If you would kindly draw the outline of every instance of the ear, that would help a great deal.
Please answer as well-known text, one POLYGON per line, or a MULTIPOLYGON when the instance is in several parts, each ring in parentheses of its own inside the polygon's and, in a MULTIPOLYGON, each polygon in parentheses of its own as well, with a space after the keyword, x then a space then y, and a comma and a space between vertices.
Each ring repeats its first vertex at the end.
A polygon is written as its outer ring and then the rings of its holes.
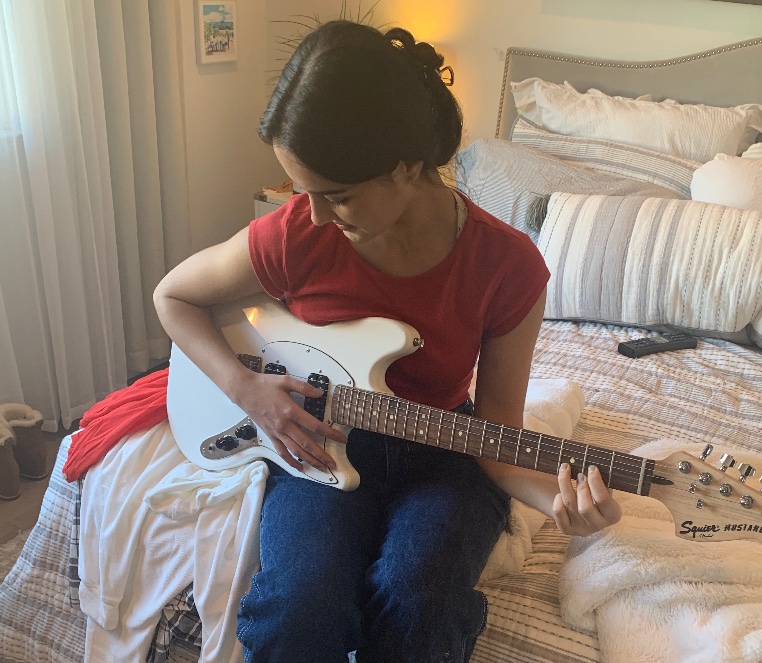
POLYGON ((395 169, 390 174, 394 182, 407 184, 415 182, 420 178, 423 168, 423 161, 400 161, 395 169))

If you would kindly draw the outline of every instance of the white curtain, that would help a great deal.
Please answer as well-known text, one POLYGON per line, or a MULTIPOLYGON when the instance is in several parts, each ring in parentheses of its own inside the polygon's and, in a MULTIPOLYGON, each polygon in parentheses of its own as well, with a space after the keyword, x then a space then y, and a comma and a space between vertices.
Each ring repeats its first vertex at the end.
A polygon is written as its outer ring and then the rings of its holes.
POLYGON ((43 412, 46 430, 56 430, 59 420, 67 428, 93 404, 126 383, 128 374, 142 371, 168 354, 168 342, 153 311, 151 292, 162 275, 189 252, 189 240, 176 4, 167 0, 0 0, 0 402, 23 402, 43 412))

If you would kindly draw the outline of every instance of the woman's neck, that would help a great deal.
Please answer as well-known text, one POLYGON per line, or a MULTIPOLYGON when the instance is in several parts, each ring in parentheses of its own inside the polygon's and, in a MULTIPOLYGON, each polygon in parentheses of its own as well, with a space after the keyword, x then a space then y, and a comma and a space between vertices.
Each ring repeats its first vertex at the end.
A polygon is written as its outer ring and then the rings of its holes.
POLYGON ((420 193, 412 198, 410 203, 393 227, 385 233, 364 244, 354 246, 355 250, 369 263, 381 272, 399 277, 414 276, 426 272, 444 260, 453 249, 456 241, 458 208, 452 191, 442 182, 421 184, 420 193))

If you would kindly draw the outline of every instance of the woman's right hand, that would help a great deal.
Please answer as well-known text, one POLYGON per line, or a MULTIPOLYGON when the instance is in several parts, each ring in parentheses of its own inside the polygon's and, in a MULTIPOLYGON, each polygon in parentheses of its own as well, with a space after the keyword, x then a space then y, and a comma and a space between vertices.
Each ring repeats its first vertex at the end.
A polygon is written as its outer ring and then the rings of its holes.
POLYGON ((308 433, 346 444, 346 436, 338 430, 329 426, 302 409, 291 396, 292 392, 314 398, 321 396, 322 390, 292 376, 258 374, 247 371, 237 384, 235 401, 270 439, 277 453, 291 467, 303 472, 302 466, 294 456, 325 472, 336 469, 336 462, 308 433))

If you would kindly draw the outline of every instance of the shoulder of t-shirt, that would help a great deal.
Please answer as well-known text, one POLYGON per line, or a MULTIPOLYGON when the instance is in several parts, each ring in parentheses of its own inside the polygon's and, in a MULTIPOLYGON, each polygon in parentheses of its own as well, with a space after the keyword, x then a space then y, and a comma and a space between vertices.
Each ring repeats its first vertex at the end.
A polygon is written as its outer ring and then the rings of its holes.
POLYGON ((474 233, 484 239, 488 245, 495 244, 494 249, 511 247, 517 250, 523 250, 531 253, 540 252, 527 234, 502 221, 474 203, 467 196, 463 195, 467 205, 470 222, 474 224, 474 233))

